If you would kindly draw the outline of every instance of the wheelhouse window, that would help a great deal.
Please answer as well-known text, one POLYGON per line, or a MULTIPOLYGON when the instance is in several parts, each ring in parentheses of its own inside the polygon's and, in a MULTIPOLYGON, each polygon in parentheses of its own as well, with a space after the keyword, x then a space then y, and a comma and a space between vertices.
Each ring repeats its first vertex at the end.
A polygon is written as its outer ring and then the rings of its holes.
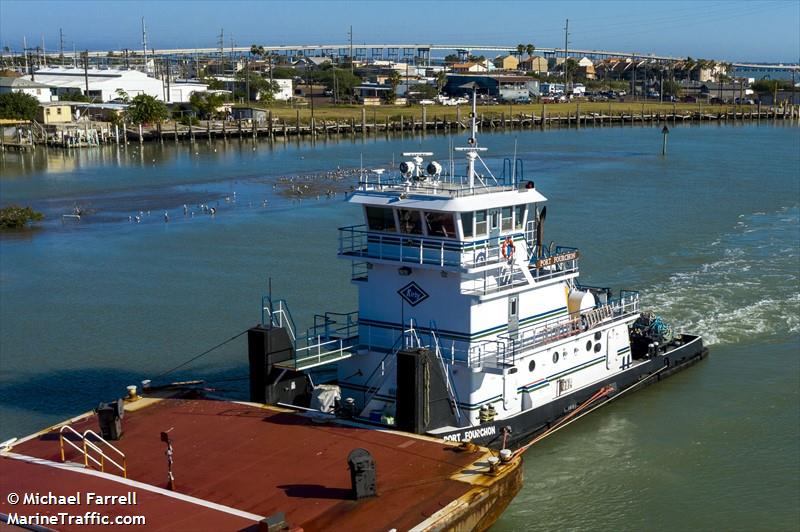
POLYGON ((413 234, 422 234, 422 219, 420 211, 413 210, 399 209, 398 213, 400 224, 400 230, 402 233, 413 234))
POLYGON ((465 212, 461 214, 461 218, 463 234, 464 238, 470 238, 474 235, 473 226, 474 216, 472 212, 465 212))
POLYGON ((375 231, 379 231, 396 232, 395 220, 392 208, 387 208, 367 206, 366 209, 366 216, 369 229, 375 231))
POLYGON ((502 214, 501 229, 503 231, 510 231, 512 228, 512 207, 503 207, 501 213, 502 214))
POLYGON ((522 229, 523 227, 525 211, 525 205, 518 205, 514 207, 514 229, 522 229))
POLYGON ((455 227, 453 215, 449 213, 425 212, 425 217, 428 236, 438 236, 447 238, 451 238, 455 237, 455 227))
POLYGON ((481 236, 486 235, 488 231, 487 213, 486 209, 481 211, 475 211, 475 236, 481 236))

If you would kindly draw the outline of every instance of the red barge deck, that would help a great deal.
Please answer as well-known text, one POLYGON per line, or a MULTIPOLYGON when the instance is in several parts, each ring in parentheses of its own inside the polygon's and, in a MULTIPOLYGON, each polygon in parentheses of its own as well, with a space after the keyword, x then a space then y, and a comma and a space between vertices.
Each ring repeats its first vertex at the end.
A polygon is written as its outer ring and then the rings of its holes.
POLYGON ((126 455, 127 477, 106 462, 104 472, 84 466, 84 454, 67 446, 64 464, 61 460, 59 430, 66 423, 81 435, 88 429, 99 432, 97 414, 89 413, 18 441, 0 453, 0 510, 8 521, 10 516, 33 516, 45 528, 61 530, 109 529, 90 520, 120 517, 144 516, 145 523, 123 527, 127 529, 168 530, 419 530, 434 529, 477 530, 489 528, 522 486, 521 457, 490 471, 490 451, 480 447, 467 450, 440 440, 331 420, 323 422, 313 416, 264 405, 199 398, 143 398, 125 405, 122 438, 111 443, 126 455), (378 496, 357 500, 353 497, 347 457, 354 448, 366 448, 374 458, 378 496), (26 493, 59 496, 81 495, 80 504, 53 501, 49 504, 24 503, 26 493), (159 435, 168 429, 174 452, 174 491, 168 489, 166 447, 159 435), (89 494, 135 497, 135 504, 96 504, 87 500, 89 494), (72 522, 52 521, 46 525, 38 515, 58 517, 60 512, 74 517, 72 522), (21 498, 13 505, 13 492, 21 498))

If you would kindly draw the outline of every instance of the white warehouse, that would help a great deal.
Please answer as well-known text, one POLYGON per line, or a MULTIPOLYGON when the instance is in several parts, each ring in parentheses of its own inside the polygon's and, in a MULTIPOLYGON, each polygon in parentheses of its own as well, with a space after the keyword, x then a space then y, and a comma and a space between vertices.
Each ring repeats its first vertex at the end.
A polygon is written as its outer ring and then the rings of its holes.
MULTIPOLYGON (((35 76, 36 81, 45 85, 52 87, 54 93, 62 99, 67 94, 77 92, 96 98, 96 102, 107 102, 121 97, 118 91, 123 91, 131 98, 141 94, 147 94, 164 102, 167 89, 166 83, 160 79, 149 77, 144 73, 133 70, 99 69, 89 69, 85 71, 79 68, 44 68, 36 71, 35 76)), ((185 90, 190 87, 186 84, 179 89, 170 87, 170 96, 169 101, 176 102, 188 101, 191 92, 206 90, 207 86, 200 84, 192 84, 191 90, 185 90)))

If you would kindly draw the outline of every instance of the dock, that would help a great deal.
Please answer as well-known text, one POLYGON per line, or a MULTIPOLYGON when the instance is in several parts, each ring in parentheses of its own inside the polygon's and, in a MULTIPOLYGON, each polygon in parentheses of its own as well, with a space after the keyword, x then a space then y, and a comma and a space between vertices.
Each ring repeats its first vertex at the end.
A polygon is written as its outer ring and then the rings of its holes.
MULTIPOLYGON (((56 518, 61 513, 84 516, 94 511, 111 519, 145 520, 125 528, 155 530, 366 530, 482 530, 491 526, 522 486, 521 456, 501 465, 490 450, 475 446, 466 447, 424 436, 381 430, 331 418, 258 404, 185 396, 165 398, 143 398, 125 405, 122 421, 122 438, 104 443, 88 431, 100 432, 97 413, 90 412, 10 444, 0 452, 0 511, 5 520, 38 513, 56 518), (355 499, 347 455, 359 447, 367 450, 374 460, 377 482, 377 496, 355 499), (9 503, 9 493, 81 497, 78 504, 55 500, 51 504, 9 503), (168 435, 172 448, 171 489, 162 431, 168 435), (96 499, 87 500, 89 493, 102 496, 119 495, 113 504, 96 505, 96 499)), ((68 531, 86 529, 81 525, 50 521, 46 528, 68 531)))

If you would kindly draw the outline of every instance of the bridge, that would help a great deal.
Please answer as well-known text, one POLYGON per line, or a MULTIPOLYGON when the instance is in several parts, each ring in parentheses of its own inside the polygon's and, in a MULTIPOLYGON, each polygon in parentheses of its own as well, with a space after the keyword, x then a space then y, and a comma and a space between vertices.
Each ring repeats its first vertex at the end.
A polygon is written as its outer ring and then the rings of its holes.
MULTIPOLYGON (((390 44, 382 43, 353 43, 352 54, 355 59, 379 59, 400 60, 413 59, 419 62, 431 61, 431 52, 454 52, 464 58, 476 52, 507 53, 516 52, 517 45, 405 43, 390 44)), ((271 45, 261 45, 266 53, 278 55, 348 57, 351 49, 351 43, 331 43, 325 44, 271 45)), ((225 47, 181 48, 148 50, 148 54, 152 54, 160 57, 201 56, 212 56, 221 54, 242 56, 249 54, 251 47, 225 47)), ((625 51, 571 48, 566 51, 571 56, 585 56, 598 59, 614 57, 637 59, 646 59, 663 62, 673 62, 685 59, 681 57, 625 51)), ((762 64, 738 62, 731 62, 732 67, 755 70, 790 71, 800 72, 800 64, 762 64)), ((94 58, 105 58, 111 54, 118 56, 141 57, 142 50, 124 49, 108 51, 89 51, 88 56, 94 58)), ((564 48, 536 47, 536 53, 546 56, 563 56, 565 52, 564 48)), ((59 52, 48 52, 46 57, 59 57, 59 52)), ((70 57, 74 54, 63 54, 70 57)))

